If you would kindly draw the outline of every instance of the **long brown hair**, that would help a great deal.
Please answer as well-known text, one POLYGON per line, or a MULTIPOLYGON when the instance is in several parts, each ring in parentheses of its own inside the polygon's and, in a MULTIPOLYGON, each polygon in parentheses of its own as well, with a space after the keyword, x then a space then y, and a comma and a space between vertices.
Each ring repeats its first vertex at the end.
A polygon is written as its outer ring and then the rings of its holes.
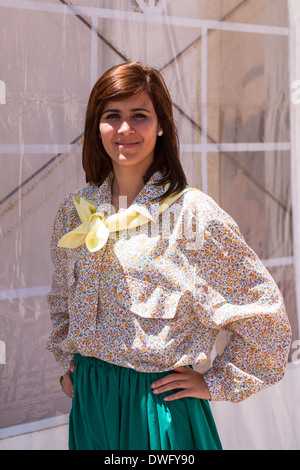
POLYGON ((155 171, 161 170, 163 177, 158 184, 164 185, 169 182, 169 187, 164 196, 181 191, 187 184, 185 175, 179 158, 179 144, 177 132, 174 122, 172 104, 169 92, 161 75, 158 71, 152 68, 143 66, 139 63, 133 62, 126 63, 112 67, 97 81, 91 92, 86 112, 82 162, 86 177, 86 181, 100 186, 112 169, 111 159, 105 150, 99 135, 99 122, 105 106, 108 101, 118 100, 127 98, 142 91, 146 91, 152 101, 160 125, 163 130, 163 135, 157 139, 154 154, 154 160, 144 176, 145 184, 155 171))

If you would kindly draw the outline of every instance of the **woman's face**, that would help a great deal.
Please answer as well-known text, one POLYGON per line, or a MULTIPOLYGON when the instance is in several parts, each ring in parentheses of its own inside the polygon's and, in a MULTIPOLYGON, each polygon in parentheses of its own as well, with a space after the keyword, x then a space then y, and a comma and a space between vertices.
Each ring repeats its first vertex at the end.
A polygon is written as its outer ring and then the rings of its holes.
POLYGON ((147 92, 143 91, 126 99, 118 101, 111 101, 107 103, 101 116, 99 129, 103 145, 105 150, 110 157, 114 168, 117 166, 129 166, 142 165, 143 169, 147 169, 153 161, 154 155, 154 150, 158 132, 160 128, 157 116, 150 98, 147 92))

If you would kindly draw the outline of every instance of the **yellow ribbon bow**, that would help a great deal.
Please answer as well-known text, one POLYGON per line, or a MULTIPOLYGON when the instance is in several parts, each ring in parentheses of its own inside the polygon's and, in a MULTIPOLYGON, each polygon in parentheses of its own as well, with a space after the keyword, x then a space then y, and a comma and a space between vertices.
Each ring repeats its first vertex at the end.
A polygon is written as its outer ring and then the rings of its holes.
MULTIPOLYGON (((75 195, 73 199, 76 209, 82 223, 77 228, 66 234, 58 241, 58 246, 66 248, 75 248, 85 244, 90 252, 94 252, 100 250, 106 243, 110 233, 133 228, 140 226, 149 222, 150 218, 143 215, 134 209, 134 205, 125 210, 121 210, 117 213, 105 219, 104 213, 97 210, 96 206, 86 199, 75 195)), ((169 207, 178 198, 187 191, 195 188, 186 187, 183 191, 167 198, 162 202, 159 209, 160 214, 169 207)))

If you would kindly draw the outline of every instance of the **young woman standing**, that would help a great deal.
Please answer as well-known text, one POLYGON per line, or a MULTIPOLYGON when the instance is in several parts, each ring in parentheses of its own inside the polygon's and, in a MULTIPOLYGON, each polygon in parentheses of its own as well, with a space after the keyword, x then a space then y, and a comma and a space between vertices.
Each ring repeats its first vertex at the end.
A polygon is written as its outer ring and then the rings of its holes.
POLYGON ((222 449, 208 400, 229 400, 238 402, 283 378, 290 341, 290 329, 281 295, 272 278, 242 237, 235 222, 210 198, 200 191, 188 187, 179 156, 179 148, 173 116, 171 99, 163 79, 156 70, 129 62, 112 68, 99 79, 92 90, 87 108, 83 152, 83 165, 88 185, 69 197, 61 204, 55 220, 51 247, 54 272, 49 300, 53 329, 47 345, 65 370, 61 380, 62 389, 72 400, 69 441, 70 449, 161 449, 165 450, 222 449), (218 334, 221 329, 231 332, 231 338, 223 353, 216 358, 211 368, 202 374, 193 369, 194 365, 206 362, 218 334))

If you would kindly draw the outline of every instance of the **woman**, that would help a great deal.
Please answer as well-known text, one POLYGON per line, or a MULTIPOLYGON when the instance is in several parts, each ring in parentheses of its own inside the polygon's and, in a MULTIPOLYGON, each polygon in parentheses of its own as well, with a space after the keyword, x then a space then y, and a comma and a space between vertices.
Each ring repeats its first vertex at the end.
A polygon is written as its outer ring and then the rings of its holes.
POLYGON ((179 157, 179 150, 169 93, 159 72, 138 63, 129 62, 109 69, 96 83, 91 93, 87 109, 83 150, 83 165, 88 185, 67 198, 60 207, 55 221, 51 246, 54 272, 49 300, 53 330, 47 345, 65 370, 61 380, 62 389, 72 400, 69 441, 70 449, 222 449, 208 400, 227 400, 238 402, 280 380, 284 374, 290 341, 290 329, 281 295, 272 278, 242 237, 235 222, 210 198, 200 191, 188 187, 179 157), (220 330, 231 331, 230 340, 223 353, 216 357, 211 367, 203 375, 193 369, 193 365, 205 363, 220 330))

